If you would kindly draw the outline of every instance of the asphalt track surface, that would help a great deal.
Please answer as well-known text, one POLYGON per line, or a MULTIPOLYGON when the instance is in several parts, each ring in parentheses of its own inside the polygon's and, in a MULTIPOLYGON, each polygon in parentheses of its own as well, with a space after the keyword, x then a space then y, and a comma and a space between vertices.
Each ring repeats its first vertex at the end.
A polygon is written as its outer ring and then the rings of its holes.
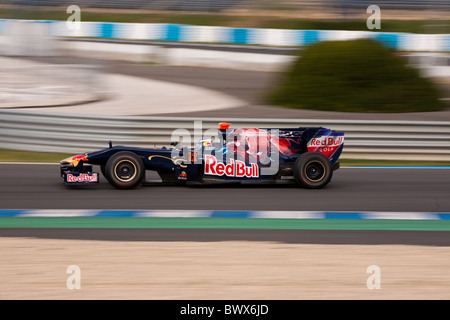
POLYGON ((253 229, 169 229, 150 229, 144 228, 140 229, 118 228, 0 228, 0 237, 31 237, 49 239, 87 240, 108 241, 130 241, 181 242, 186 241, 203 242, 238 241, 266 241, 299 244, 338 244, 345 245, 349 244, 370 245, 414 245, 437 246, 450 246, 449 231, 368 230, 289 230, 267 229, 263 230, 253 229))
MULTIPOLYGON (((156 184, 145 185, 133 190, 116 190, 102 178, 99 185, 68 187, 64 185, 59 177, 59 166, 55 164, 0 164, 0 209, 127 209, 160 210, 250 210, 301 211, 359 211, 416 212, 450 212, 449 182, 450 178, 450 169, 426 168, 342 168, 336 171, 330 184, 322 190, 301 189, 294 185, 223 185, 201 186, 160 186, 156 184)), ((112 241, 272 241, 288 243, 343 244, 386 244, 450 246, 449 231, 366 230, 336 230, 236 229, 190 229, 168 228, 164 229, 78 228, 0 228, 0 237, 32 237, 54 239, 82 239, 112 241)), ((148 173, 147 178, 157 178, 153 173, 148 173)))
MULTIPOLYGON (((395 212, 450 212, 450 169, 406 168, 342 168, 336 171, 329 185, 322 189, 314 190, 300 188, 295 185, 222 185, 196 186, 160 186, 156 184, 145 185, 133 190, 118 190, 109 185, 103 177, 99 185, 89 185, 70 187, 64 185, 59 176, 59 166, 55 164, 0 164, 0 209, 90 209, 179 210, 264 210, 287 211, 372 211, 395 212)), ((151 179, 156 177, 150 172, 146 177, 151 179)))
MULTIPOLYGON (((143 186, 133 190, 117 190, 104 181, 97 185, 70 187, 64 186, 59 177, 59 166, 55 164, 0 164, 0 199, 1 209, 103 209, 192 210, 264 210, 287 211, 370 211, 422 212, 450 212, 450 200, 449 193, 450 169, 395 168, 342 168, 335 172, 333 179, 326 188, 319 190, 310 190, 299 188, 294 185, 287 186, 277 185, 230 185, 194 186, 159 186, 155 184, 143 186)), ((346 230, 206 229, 150 229, 66 228, 62 229, 44 228, 0 228, 0 237, 30 237, 64 239, 83 239, 113 241, 274 241, 289 243, 349 244, 394 244, 446 246, 450 245, 449 231, 346 230)), ((150 172, 148 178, 156 178, 150 172)))

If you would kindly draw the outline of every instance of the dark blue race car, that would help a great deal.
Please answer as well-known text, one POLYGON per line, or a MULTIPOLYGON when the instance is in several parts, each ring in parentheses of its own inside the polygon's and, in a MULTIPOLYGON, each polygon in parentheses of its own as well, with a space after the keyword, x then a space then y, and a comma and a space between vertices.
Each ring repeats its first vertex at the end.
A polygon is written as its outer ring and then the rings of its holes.
POLYGON ((62 179, 67 185, 98 183, 101 175, 93 171, 93 165, 99 166, 103 175, 110 184, 119 189, 135 188, 145 182, 145 170, 157 171, 163 183, 175 183, 198 184, 236 182, 247 182, 294 183, 307 188, 321 188, 328 184, 332 177, 333 171, 339 168, 338 160, 343 148, 344 140, 344 133, 324 128, 290 128, 268 129, 244 128, 230 129, 228 123, 220 123, 215 139, 205 139, 198 141, 194 147, 182 147, 178 145, 168 148, 140 148, 121 146, 114 146, 110 143, 109 148, 64 159, 60 162, 62 179))

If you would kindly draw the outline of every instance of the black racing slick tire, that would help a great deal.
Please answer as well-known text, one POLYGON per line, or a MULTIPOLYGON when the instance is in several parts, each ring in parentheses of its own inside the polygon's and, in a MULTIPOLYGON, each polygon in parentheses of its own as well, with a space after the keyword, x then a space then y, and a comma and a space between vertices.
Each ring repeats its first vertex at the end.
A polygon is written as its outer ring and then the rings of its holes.
POLYGON ((111 184, 110 180, 109 182, 109 177, 106 173, 106 165, 101 165, 100 167, 102 175, 104 176, 107 181, 111 184))
POLYGON ((136 187, 141 184, 145 176, 145 168, 143 163, 141 159, 135 154, 131 152, 122 151, 124 152, 119 152, 110 157, 106 164, 105 169, 105 175, 110 184, 119 189, 131 189, 136 187))
POLYGON ((294 178, 299 185, 311 189, 318 189, 322 188, 328 184, 332 177, 333 172, 331 163, 329 159, 324 155, 318 152, 307 152, 298 157, 295 163, 294 168, 294 178))
POLYGON ((101 165, 100 167, 102 175, 106 178, 107 178, 106 169, 106 165, 101 165))

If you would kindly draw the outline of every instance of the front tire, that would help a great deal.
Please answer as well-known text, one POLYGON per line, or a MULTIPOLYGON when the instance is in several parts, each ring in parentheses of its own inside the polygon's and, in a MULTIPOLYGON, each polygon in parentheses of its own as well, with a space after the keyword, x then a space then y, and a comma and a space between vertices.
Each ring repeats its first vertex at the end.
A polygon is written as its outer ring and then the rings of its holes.
POLYGON ((322 188, 330 182, 333 172, 331 163, 329 159, 324 155, 318 152, 307 152, 298 157, 295 163, 294 168, 294 177, 297 183, 302 186, 306 188, 313 189, 317 189, 322 188))
POLYGON ((135 154, 131 152, 124 152, 115 153, 108 161, 105 167, 105 175, 108 181, 115 187, 119 189, 131 189, 136 187, 141 184, 144 178, 145 174, 145 168, 143 163, 141 159, 135 154))

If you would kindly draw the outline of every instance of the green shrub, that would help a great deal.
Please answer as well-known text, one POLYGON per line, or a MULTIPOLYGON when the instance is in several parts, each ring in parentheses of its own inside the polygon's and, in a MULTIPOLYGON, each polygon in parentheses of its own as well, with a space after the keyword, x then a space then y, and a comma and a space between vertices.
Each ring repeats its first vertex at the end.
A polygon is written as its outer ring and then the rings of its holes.
POLYGON ((420 76, 418 70, 407 65, 406 59, 395 55, 394 51, 373 40, 367 39, 359 40, 322 42, 307 47, 293 65, 291 70, 286 73, 281 85, 272 92, 269 97, 269 103, 290 107, 308 109, 354 112, 411 112, 440 110, 445 108, 444 102, 439 101, 439 90, 427 79, 420 76))

